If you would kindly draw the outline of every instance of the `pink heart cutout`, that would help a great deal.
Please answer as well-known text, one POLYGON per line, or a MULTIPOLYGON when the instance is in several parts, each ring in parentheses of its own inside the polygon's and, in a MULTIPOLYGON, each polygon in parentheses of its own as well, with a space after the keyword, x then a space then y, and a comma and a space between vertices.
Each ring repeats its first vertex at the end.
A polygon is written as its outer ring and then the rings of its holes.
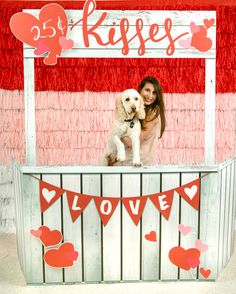
POLYGON ((30 232, 34 237, 39 238, 40 238, 41 234, 42 236, 42 231, 38 229, 38 230, 31 229, 30 232))
POLYGON ((62 36, 59 38, 59 43, 62 49, 67 50, 72 49, 74 45, 74 43, 72 39, 66 39, 66 37, 62 36))
POLYGON ((67 252, 65 255, 65 257, 69 260, 76 261, 78 257, 78 251, 75 251, 71 252, 67 252))
POLYGON ((39 39, 37 44, 37 48, 34 50, 34 54, 37 55, 41 55, 49 51, 50 51, 50 50, 43 41, 39 39))
POLYGON ((193 38, 190 37, 184 40, 179 40, 179 44, 181 47, 189 49, 192 48, 191 43, 191 39, 193 38))
POLYGON ((195 33, 199 32, 200 31, 200 27, 195 24, 195 22, 191 22, 190 25, 191 32, 194 34, 195 33))
POLYGON ((188 261, 188 262, 191 267, 191 268, 195 268, 195 267, 199 266, 200 262, 200 260, 198 259, 189 258, 188 261))
POLYGON ((208 245, 204 244, 203 244, 201 240, 196 240, 195 243, 196 248, 201 252, 206 252, 208 249, 208 245))
POLYGON ((179 224, 178 227, 179 230, 184 236, 190 233, 192 229, 190 226, 184 226, 183 224, 179 224))

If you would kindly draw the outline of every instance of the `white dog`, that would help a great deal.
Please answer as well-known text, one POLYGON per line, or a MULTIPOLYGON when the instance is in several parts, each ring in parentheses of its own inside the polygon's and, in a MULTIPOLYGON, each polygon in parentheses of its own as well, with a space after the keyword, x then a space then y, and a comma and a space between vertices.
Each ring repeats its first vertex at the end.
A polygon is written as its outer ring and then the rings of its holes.
POLYGON ((125 147, 121 140, 122 136, 126 135, 130 137, 132 142, 133 162, 133 166, 141 166, 142 164, 140 160, 140 139, 141 125, 139 119, 145 119, 145 114, 144 103, 142 97, 135 89, 129 89, 124 91, 121 95, 116 101, 115 120, 108 138, 108 144, 103 156, 102 165, 108 165, 108 159, 110 155, 117 154, 117 160, 122 162, 126 160, 125 147))

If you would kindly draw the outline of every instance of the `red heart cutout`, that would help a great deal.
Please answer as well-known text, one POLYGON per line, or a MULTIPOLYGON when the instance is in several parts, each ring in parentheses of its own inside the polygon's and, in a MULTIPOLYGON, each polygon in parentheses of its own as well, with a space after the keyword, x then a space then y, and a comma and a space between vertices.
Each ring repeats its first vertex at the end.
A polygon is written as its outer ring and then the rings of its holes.
POLYGON ((215 20, 213 18, 209 20, 208 19, 204 19, 204 23, 207 29, 211 27, 213 24, 214 26, 215 20))
POLYGON ((145 239, 152 242, 156 242, 157 240, 156 236, 156 232, 155 231, 151 231, 150 233, 145 235, 145 239))
MULTIPOLYGON (((60 5, 53 3, 44 6, 40 11, 38 20, 35 16, 25 12, 20 12, 15 14, 11 17, 10 24, 11 31, 15 35, 17 39, 34 47, 38 49, 38 42, 43 41, 45 48, 48 48, 48 50, 51 54, 49 59, 47 62, 47 57, 43 60, 49 64, 56 64, 51 62, 57 62, 57 56, 60 56, 62 49, 59 43, 59 38, 66 35, 68 26, 68 22, 66 14, 64 10, 60 5)), ((41 54, 42 50, 38 50, 41 54)))
POLYGON ((212 48, 212 40, 208 38, 207 37, 207 31, 205 27, 204 26, 200 26, 200 31, 198 32, 193 34, 192 37, 191 46, 192 46, 201 52, 205 52, 212 48))
POLYGON ((74 261, 76 261, 78 257, 78 251, 74 250, 74 247, 72 243, 64 243, 57 249, 53 249, 49 250, 45 253, 44 258, 45 262, 50 266, 60 268, 69 267, 73 266, 74 261))
POLYGON ((200 272, 203 277, 207 279, 210 275, 211 274, 211 270, 210 269, 206 270, 204 268, 200 268, 200 272))
POLYGON ((187 250, 181 247, 175 247, 171 249, 169 253, 169 258, 172 263, 178 267, 185 270, 189 270, 193 265, 190 261, 194 260, 194 265, 194 267, 199 260, 200 263, 199 259, 200 255, 200 251, 199 250, 195 248, 191 248, 187 250))
POLYGON ((43 245, 46 247, 58 245, 62 240, 62 235, 60 231, 56 230, 51 230, 46 226, 42 226, 38 229, 42 231, 42 235, 41 233, 40 239, 43 245))

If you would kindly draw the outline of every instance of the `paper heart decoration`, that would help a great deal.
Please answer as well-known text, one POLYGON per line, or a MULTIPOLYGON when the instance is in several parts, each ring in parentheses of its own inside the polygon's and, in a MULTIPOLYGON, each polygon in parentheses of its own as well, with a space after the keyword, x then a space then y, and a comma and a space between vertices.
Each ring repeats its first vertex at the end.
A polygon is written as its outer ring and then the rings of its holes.
POLYGON ((74 249, 74 245, 71 243, 67 242, 67 243, 60 244, 62 245, 57 249, 53 249, 49 250, 45 253, 44 258, 45 262, 50 266, 58 268, 70 267, 73 266, 74 262, 78 259, 78 254, 80 253, 74 249))
POLYGON ((156 236, 156 232, 155 231, 151 231, 150 233, 145 235, 145 239, 152 242, 156 242, 157 240, 156 236))
POLYGON ((204 268, 200 268, 200 272, 203 277, 207 279, 210 275, 211 274, 211 270, 210 269, 206 270, 204 268))
POLYGON ((59 41, 61 48, 65 50, 72 49, 74 45, 74 43, 72 39, 66 39, 66 37, 62 36, 59 38, 59 41))
POLYGON ((207 38, 207 29, 203 26, 198 26, 200 27, 200 31, 196 33, 195 32, 192 36, 191 46, 193 46, 193 47, 201 52, 205 52, 211 49, 212 45, 212 40, 209 38, 207 38))
POLYGON ((179 40, 179 44, 181 47, 189 49, 192 48, 191 43, 191 41, 192 37, 190 37, 184 40, 179 40))
POLYGON ((195 24, 195 22, 191 22, 190 25, 191 33, 196 33, 200 31, 200 27, 195 24))
POLYGON ((62 235, 60 231, 56 230, 51 230, 46 226, 41 226, 37 231, 33 230, 34 229, 30 230, 31 233, 34 237, 39 238, 43 245, 46 247, 58 245, 62 240, 62 235))
POLYGON ((209 28, 213 25, 214 25, 215 21, 213 18, 209 20, 208 19, 204 19, 204 23, 206 28, 208 29, 209 28))
POLYGON ((184 236, 191 232, 192 228, 189 226, 184 226, 183 224, 179 224, 178 227, 179 230, 184 236))
POLYGON ((190 188, 186 187, 185 189, 184 187, 184 191, 188 197, 192 200, 194 197, 197 191, 197 185, 194 185, 190 188))
POLYGON ((169 258, 172 263, 178 267, 182 268, 180 269, 188 270, 193 267, 196 267, 196 265, 199 261, 200 264, 199 258, 200 256, 200 252, 199 250, 195 248, 191 248, 187 250, 181 247, 175 247, 171 249, 169 253, 169 258))
POLYGON ((191 267, 192 268, 196 268, 198 265, 199 267, 200 261, 201 260, 197 259, 190 258, 187 260, 188 262, 191 267))
POLYGON ((206 252, 208 250, 208 246, 205 244, 203 244, 201 240, 196 240, 195 243, 196 248, 201 252, 206 252))
POLYGON ((13 15, 10 20, 10 27, 12 32, 15 36, 18 39, 22 42, 30 45, 36 48, 35 54, 42 54, 46 52, 49 52, 47 57, 44 58, 44 63, 50 65, 56 64, 57 60, 57 57, 61 55, 62 48, 59 42, 59 38, 66 35, 68 27, 68 22, 66 14, 64 10, 60 5, 53 3, 44 6, 40 11, 38 18, 28 13, 24 12, 20 12, 13 15))
POLYGON ((56 194, 56 191, 54 190, 49 191, 47 188, 43 188, 42 190, 42 194, 45 199, 48 203, 53 199, 56 194))

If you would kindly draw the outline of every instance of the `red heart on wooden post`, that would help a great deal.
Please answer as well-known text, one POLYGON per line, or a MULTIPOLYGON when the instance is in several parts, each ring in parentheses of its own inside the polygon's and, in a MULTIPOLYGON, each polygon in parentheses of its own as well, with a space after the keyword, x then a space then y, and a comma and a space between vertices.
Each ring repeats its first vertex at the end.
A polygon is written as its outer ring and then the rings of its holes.
POLYGON ((200 272, 203 277, 207 279, 210 275, 211 274, 211 270, 210 269, 206 270, 204 268, 200 268, 200 272))
POLYGON ((151 231, 150 233, 145 235, 145 239, 152 242, 156 242, 157 240, 156 236, 156 232, 155 231, 151 231))

